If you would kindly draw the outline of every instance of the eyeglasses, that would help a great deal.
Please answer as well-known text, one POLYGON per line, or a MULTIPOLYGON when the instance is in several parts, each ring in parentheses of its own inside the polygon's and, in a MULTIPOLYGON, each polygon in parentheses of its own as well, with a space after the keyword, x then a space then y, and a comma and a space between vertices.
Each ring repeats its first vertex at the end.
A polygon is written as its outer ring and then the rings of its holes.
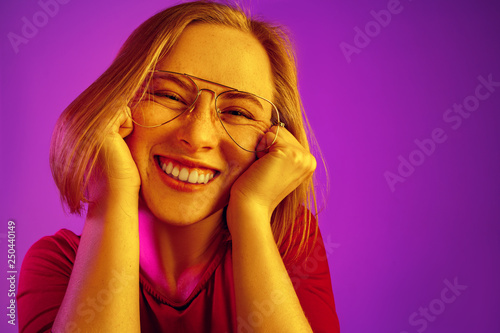
POLYGON ((150 72, 139 92, 137 99, 131 107, 131 117, 134 123, 140 126, 148 128, 158 127, 170 122, 179 117, 187 111, 192 111, 198 98, 203 90, 213 93, 215 97, 215 108, 218 119, 229 136, 239 147, 248 152, 255 152, 267 150, 276 140, 280 128, 286 125, 279 120, 279 113, 276 106, 269 100, 251 93, 242 91, 207 80, 190 75, 168 71, 156 70, 150 72), (267 131, 274 125, 279 126, 271 143, 263 149, 257 150, 257 145, 267 131), (215 84, 228 89, 218 94, 214 91, 209 89, 200 89, 194 80, 215 84))

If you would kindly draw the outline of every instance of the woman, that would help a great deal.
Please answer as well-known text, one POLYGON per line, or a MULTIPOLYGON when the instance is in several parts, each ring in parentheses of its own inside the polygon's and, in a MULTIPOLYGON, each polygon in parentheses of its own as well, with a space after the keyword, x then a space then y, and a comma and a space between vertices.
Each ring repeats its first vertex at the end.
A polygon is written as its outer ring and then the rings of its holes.
POLYGON ((310 152, 303 124, 293 54, 287 39, 280 29, 248 18, 238 9, 211 2, 193 2, 172 7, 150 18, 131 35, 108 70, 67 108, 60 118, 54 133, 51 151, 51 168, 63 199, 72 213, 81 213, 86 203, 86 221, 80 238, 66 229, 38 241, 26 255, 21 272, 18 299, 21 331, 85 332, 89 331, 130 332, 262 332, 338 332, 338 326, 325 251, 313 214, 315 203, 311 177, 317 163, 310 152))

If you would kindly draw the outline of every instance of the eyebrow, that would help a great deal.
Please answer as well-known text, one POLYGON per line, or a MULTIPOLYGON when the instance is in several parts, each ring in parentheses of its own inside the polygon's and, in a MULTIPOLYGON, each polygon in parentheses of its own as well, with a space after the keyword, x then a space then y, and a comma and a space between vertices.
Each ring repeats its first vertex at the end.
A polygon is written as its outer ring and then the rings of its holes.
MULTIPOLYGON (((216 96, 222 95, 226 99, 232 100, 237 99, 243 99, 248 101, 264 109, 264 106, 260 99, 263 97, 257 97, 253 94, 248 92, 240 91, 234 88, 215 82, 211 81, 188 74, 184 73, 174 73, 190 78, 194 78, 206 82, 214 84, 231 89, 222 92, 218 94, 216 92, 216 96)), ((194 88, 192 86, 188 85, 182 80, 175 75, 173 75, 167 71, 158 70, 153 72, 153 79, 157 78, 166 80, 165 76, 169 78, 168 79, 173 81, 183 88, 188 89, 194 88)), ((196 90, 203 90, 198 87, 195 82, 196 90)))
POLYGON ((160 80, 167 80, 171 81, 175 83, 181 87, 187 90, 192 90, 192 85, 188 85, 184 80, 182 80, 176 76, 169 73, 158 72, 154 72, 153 75, 153 80, 159 79, 160 80))
POLYGON ((228 91, 222 93, 224 98, 231 99, 229 100, 236 99, 244 99, 253 103, 263 108, 263 106, 259 99, 251 94, 251 93, 236 91, 228 91))

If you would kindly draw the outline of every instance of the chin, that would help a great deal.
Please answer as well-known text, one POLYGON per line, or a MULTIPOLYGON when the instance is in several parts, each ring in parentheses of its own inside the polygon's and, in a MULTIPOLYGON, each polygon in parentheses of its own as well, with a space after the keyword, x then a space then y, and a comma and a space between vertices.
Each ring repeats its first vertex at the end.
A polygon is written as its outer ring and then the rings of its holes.
POLYGON ((217 218, 221 218, 223 210, 227 204, 228 200, 218 200, 221 202, 210 205, 208 200, 184 200, 178 197, 172 200, 165 199, 151 198, 141 193, 140 211, 147 216, 161 222, 174 226, 190 226, 211 217, 217 218))

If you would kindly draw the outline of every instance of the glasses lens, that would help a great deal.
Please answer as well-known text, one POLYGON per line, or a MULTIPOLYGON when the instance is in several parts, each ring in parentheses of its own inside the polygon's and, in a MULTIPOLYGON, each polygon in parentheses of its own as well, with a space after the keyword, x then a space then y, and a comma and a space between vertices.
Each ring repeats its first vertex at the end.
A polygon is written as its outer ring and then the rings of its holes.
MULTIPOLYGON (((152 72, 146 79, 131 107, 131 116, 135 123, 145 127, 155 127, 166 123, 178 117, 193 106, 198 96, 198 88, 192 79, 186 75, 167 72, 152 72)), ((229 90, 218 95, 215 101, 217 114, 225 130, 236 144, 245 150, 252 152, 257 151, 257 146, 264 135, 273 125, 279 122, 279 115, 277 109, 270 101, 253 94, 234 90, 229 90)), ((263 151, 270 147, 263 147, 263 151)), ((274 140, 268 143, 271 145, 274 140)))
POLYGON ((219 95, 216 100, 217 113, 226 131, 236 144, 245 150, 250 151, 257 151, 257 146, 264 135, 271 127, 275 123, 279 122, 279 114, 273 104, 264 98, 248 93, 236 91, 228 91, 219 95))
POLYGON ((143 126, 150 127, 161 125, 174 119, 190 108, 196 99, 197 95, 197 88, 193 81, 186 76, 178 74, 163 72, 153 72, 145 81, 138 95, 140 99, 137 101, 132 109, 132 119, 137 123, 143 126))

